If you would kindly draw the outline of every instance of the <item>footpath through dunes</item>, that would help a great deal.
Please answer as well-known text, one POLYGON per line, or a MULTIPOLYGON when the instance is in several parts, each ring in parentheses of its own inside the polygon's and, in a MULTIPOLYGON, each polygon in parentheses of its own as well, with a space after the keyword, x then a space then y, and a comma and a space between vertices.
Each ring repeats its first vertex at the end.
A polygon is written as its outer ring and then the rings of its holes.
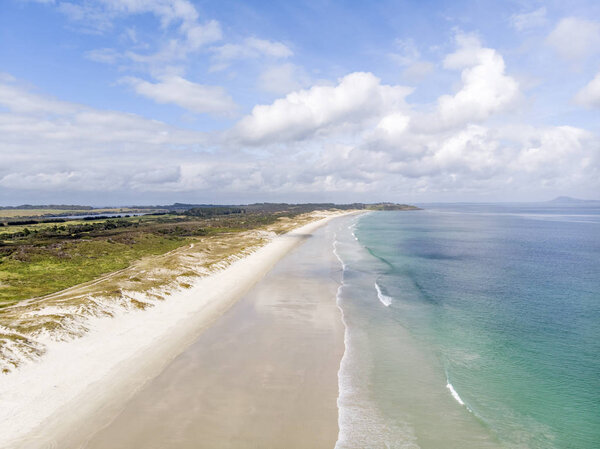
POLYGON ((334 448, 338 434, 337 411, 338 383, 337 373, 344 350, 344 330, 335 296, 341 280, 341 266, 332 251, 335 227, 349 219, 341 218, 320 229, 281 261, 233 307, 207 330, 157 377, 136 394, 110 424, 93 436, 85 447, 90 449, 147 448, 334 448))
POLYGON ((152 307, 141 309, 125 308, 118 312, 113 308, 111 316, 101 315, 86 318, 86 328, 83 336, 65 341, 45 339, 46 351, 40 359, 22 364, 14 371, 0 376, 0 446, 9 448, 79 447, 91 434, 108 424, 138 389, 153 378, 258 281, 288 252, 306 240, 310 234, 331 219, 348 212, 320 212, 308 219, 309 223, 277 238, 250 254, 207 276, 195 278, 188 288, 165 291, 164 299, 154 302, 152 307))

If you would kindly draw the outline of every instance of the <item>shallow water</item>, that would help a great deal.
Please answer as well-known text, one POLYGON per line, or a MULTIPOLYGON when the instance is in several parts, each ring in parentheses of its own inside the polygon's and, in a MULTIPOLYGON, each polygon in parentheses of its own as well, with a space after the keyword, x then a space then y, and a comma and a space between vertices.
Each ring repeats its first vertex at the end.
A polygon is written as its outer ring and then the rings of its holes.
POLYGON ((339 447, 410 447, 437 448, 464 447, 592 448, 600 445, 600 216, 597 209, 521 206, 438 206, 419 212, 377 212, 359 218, 354 228, 338 231, 336 252, 345 265, 344 282, 338 296, 347 327, 347 348, 339 378, 342 385, 339 447))

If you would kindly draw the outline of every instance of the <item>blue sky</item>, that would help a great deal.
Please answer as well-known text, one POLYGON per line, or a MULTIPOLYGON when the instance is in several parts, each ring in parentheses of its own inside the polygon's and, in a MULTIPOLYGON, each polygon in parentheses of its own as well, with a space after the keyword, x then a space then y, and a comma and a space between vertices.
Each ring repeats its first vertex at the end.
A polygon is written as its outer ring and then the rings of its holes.
POLYGON ((210 202, 292 201, 490 201, 545 200, 561 194, 597 199, 600 183, 600 3, 588 1, 556 2, 524 1, 238 2, 232 1, 204 2, 188 0, 5 0, 0 7, 0 204, 74 202, 98 204, 144 204, 177 201, 210 202))

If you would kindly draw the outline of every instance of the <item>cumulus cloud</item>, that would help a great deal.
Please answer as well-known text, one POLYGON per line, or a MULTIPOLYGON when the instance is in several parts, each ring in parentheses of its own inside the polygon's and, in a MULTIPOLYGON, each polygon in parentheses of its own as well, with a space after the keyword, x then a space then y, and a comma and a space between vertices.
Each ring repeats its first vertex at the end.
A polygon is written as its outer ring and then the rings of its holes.
POLYGON ((592 54, 600 52, 600 23, 584 19, 573 17, 568 17, 561 20, 549 35, 545 41, 554 48, 557 53, 564 59, 574 62, 580 61, 592 54))
POLYGON ((230 65, 233 61, 243 59, 254 59, 262 57, 267 57, 277 59, 287 58, 293 55, 293 51, 283 43, 261 39, 254 37, 246 38, 242 43, 236 44, 226 44, 212 49, 213 53, 213 63, 210 69, 214 71, 222 70, 230 65))
POLYGON ((461 76, 462 85, 459 91, 453 95, 443 95, 438 100, 438 109, 437 114, 440 124, 444 126, 454 126, 458 124, 485 120, 494 114, 505 110, 515 103, 519 96, 519 86, 516 80, 505 73, 505 65, 503 57, 494 49, 482 47, 476 36, 459 34, 456 38, 458 46, 456 51, 446 56, 443 64, 446 69, 462 69, 461 76))
POLYGON ((537 128, 527 127, 521 131, 522 146, 512 159, 507 165, 507 171, 516 173, 531 181, 544 186, 555 186, 567 190, 580 183, 600 184, 593 178, 599 176, 600 150, 600 142, 592 133, 579 128, 567 126, 537 128))
POLYGON ((589 108, 600 108, 600 71, 589 83, 576 93, 575 99, 576 103, 589 108))
MULTIPOLYGON (((576 127, 539 127, 511 124, 509 117, 500 122, 493 118, 515 105, 520 94, 517 83, 507 72, 502 56, 494 49, 484 47, 476 36, 459 34, 456 38, 456 50, 443 59, 443 68, 460 73, 460 82, 455 93, 441 96, 430 105, 411 104, 406 101, 411 89, 402 85, 386 84, 370 72, 349 73, 332 84, 318 84, 293 91, 271 103, 256 106, 228 130, 210 135, 177 128, 132 114, 100 110, 44 96, 22 85, 8 74, 0 75, 0 186, 4 192, 56 192, 56 196, 82 191, 137 195, 147 192, 148 199, 164 193, 197 201, 313 200, 325 198, 340 201, 387 199, 440 199, 448 191, 456 198, 502 199, 507 190, 526 199, 538 199, 574 189, 593 192, 600 189, 600 141, 596 135, 576 127)), ((225 92, 189 81, 180 75, 162 75, 154 81, 128 77, 127 81, 137 92, 159 102, 179 105, 195 112, 225 113, 233 104, 225 92)), ((294 67, 279 72, 284 81, 294 67)))
POLYGON ((278 141, 289 141, 305 139, 326 128, 347 123, 358 123, 378 116, 393 108, 401 108, 404 104, 404 99, 411 91, 410 87, 382 85, 379 79, 370 73, 356 72, 341 78, 337 86, 315 86, 309 89, 293 92, 269 105, 255 106, 250 114, 242 119, 235 127, 234 134, 241 142, 252 145, 265 144, 278 141))
POLYGON ((257 106, 224 136, 225 142, 252 148, 271 149, 273 156, 249 164, 261 173, 262 191, 327 192, 352 195, 372 195, 376 192, 410 192, 415 195, 438 195, 447 192, 475 196, 483 193, 501 195, 506 186, 529 195, 535 192, 568 190, 575 185, 598 186, 599 140, 593 134, 575 127, 539 127, 489 125, 489 119, 517 105, 520 95, 518 83, 507 74, 503 57, 496 50, 484 47, 475 35, 457 34, 457 49, 444 59, 443 66, 449 70, 461 70, 461 84, 456 93, 439 97, 431 112, 422 113, 422 107, 409 105, 405 98, 412 90, 404 86, 386 85, 371 73, 352 73, 340 79, 336 85, 318 85, 291 93, 271 104, 257 106), (276 176, 270 161, 279 168, 281 175, 276 176))
POLYGON ((238 108, 233 100, 222 87, 203 85, 191 82, 179 76, 166 76, 156 83, 149 82, 138 78, 132 77, 123 78, 122 82, 131 85, 136 92, 161 104, 174 104, 195 113, 206 113, 220 115, 230 115, 238 108))

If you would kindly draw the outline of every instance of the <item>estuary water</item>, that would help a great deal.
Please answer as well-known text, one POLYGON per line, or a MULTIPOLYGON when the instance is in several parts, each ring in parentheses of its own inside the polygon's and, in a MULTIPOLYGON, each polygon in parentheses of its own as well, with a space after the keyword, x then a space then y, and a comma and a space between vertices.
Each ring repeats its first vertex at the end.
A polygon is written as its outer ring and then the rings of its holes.
POLYGON ((376 212, 339 222, 334 250, 345 268, 337 299, 346 327, 346 349, 339 373, 339 448, 383 447, 394 448, 600 448, 600 208, 538 205, 426 205, 427 210, 410 212, 376 212))

